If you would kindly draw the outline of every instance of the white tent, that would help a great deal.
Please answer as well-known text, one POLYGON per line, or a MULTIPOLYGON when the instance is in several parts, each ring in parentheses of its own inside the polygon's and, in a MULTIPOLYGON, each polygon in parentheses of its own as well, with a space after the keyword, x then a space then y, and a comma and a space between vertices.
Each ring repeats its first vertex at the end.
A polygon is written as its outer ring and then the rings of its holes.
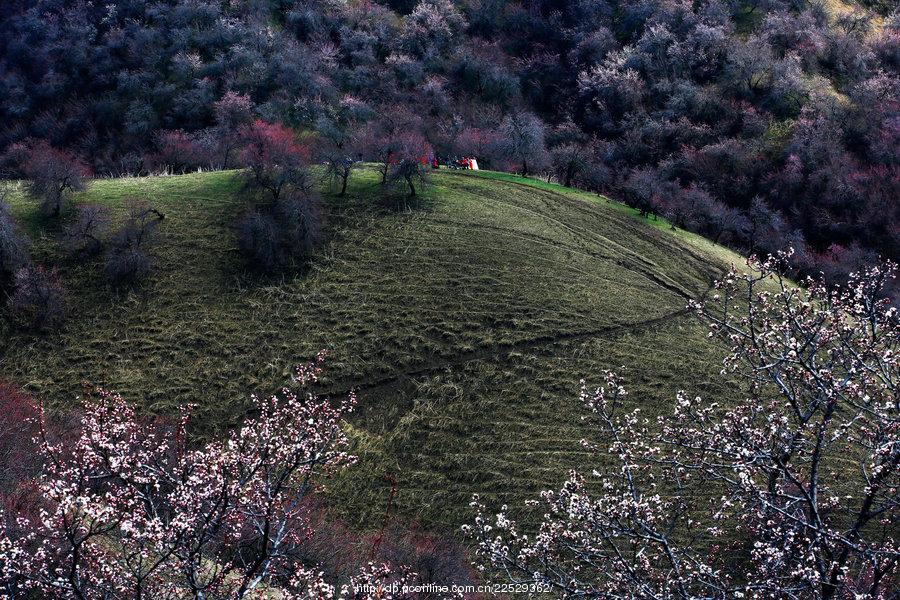
POLYGON ((470 159, 471 170, 479 170, 479 167, 476 159, 474 157, 470 159))

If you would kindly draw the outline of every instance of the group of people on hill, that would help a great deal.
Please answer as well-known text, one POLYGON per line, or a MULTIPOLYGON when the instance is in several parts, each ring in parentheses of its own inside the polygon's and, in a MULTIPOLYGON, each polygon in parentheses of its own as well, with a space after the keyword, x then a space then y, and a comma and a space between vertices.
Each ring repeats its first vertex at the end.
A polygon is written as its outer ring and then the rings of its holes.
MULTIPOLYGON (((479 166, 476 157, 448 157, 443 163, 438 156, 434 153, 427 155, 423 155, 419 157, 419 162, 423 165, 429 165, 434 169, 438 169, 444 163, 449 169, 464 170, 479 170, 479 166)), ((394 153, 390 153, 388 157, 388 164, 395 161, 394 153)))
POLYGON ((452 169, 475 170, 479 170, 477 159, 473 157, 465 157, 457 159, 448 161, 448 166, 452 169))

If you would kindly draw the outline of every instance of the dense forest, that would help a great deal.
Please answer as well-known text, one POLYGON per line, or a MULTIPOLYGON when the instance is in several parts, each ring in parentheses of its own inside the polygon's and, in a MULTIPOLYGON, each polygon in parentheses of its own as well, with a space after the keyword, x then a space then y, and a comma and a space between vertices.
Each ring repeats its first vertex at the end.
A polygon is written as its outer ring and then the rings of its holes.
POLYGON ((887 2, 846 3, 798 0, 562 0, 430 0, 375 3, 367 0, 182 0, 138 1, 8 0, 0 16, 0 164, 6 177, 35 179, 34 172, 65 160, 74 171, 102 176, 238 166, 237 130, 253 119, 282 125, 319 140, 316 151, 349 160, 370 159, 405 148, 412 153, 434 152, 438 157, 476 156, 483 166, 549 177, 567 185, 597 191, 746 252, 768 252, 793 246, 795 268, 839 280, 877 256, 900 257, 900 14, 887 2))

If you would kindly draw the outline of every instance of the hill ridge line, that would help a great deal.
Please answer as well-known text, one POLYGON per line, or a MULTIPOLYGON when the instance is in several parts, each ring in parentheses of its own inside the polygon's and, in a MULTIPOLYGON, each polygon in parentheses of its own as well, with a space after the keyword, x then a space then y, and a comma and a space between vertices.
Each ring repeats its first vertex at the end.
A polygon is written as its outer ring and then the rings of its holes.
MULTIPOLYGON (((608 256, 600 256, 586 249, 578 250, 592 257, 610 260, 621 267, 644 276, 660 286, 688 300, 693 299, 692 295, 675 282, 666 280, 648 267, 655 266, 638 253, 607 237, 583 227, 574 227, 542 212, 497 198, 492 198, 493 201, 522 210, 551 221, 576 236, 586 234, 594 239, 599 238, 619 249, 622 257, 608 256)), ((521 182, 511 181, 503 179, 489 179, 491 183, 507 184, 524 188, 530 190, 544 199, 565 202, 580 209, 588 209, 589 203, 585 200, 571 198, 562 193, 521 182)), ((455 177, 464 178, 473 176, 460 173, 450 173, 455 177)), ((468 189, 484 197, 482 190, 475 190, 470 185, 468 189)), ((694 259, 701 260, 695 253, 685 248, 694 259)))

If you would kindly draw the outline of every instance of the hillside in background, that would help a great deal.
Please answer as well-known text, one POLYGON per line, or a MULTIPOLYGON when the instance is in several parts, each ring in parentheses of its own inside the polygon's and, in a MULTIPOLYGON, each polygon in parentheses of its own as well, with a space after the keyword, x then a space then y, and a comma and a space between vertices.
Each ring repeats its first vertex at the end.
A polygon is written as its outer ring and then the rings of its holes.
POLYGON ((72 0, 5 1, 0 17, 0 173, 6 177, 33 179, 29 155, 59 151, 103 176, 240 166, 234 138, 246 120, 261 119, 303 132, 322 156, 378 161, 411 145, 444 159, 474 155, 488 169, 543 174, 564 185, 601 192, 748 254, 794 248, 793 266, 805 275, 823 273, 834 283, 878 258, 900 258, 900 19, 895 2, 879 0, 523 0, 229 0, 189 0, 84 2, 72 0))
POLYGON ((122 212, 125 197, 144 196, 163 214, 154 276, 137 292, 117 296, 100 279, 99 259, 73 262, 60 254, 58 226, 39 219, 35 206, 16 192, 11 199, 13 212, 34 240, 34 259, 60 265, 68 290, 70 317, 61 333, 43 336, 0 330, 0 374, 58 409, 74 407, 84 382, 114 389, 150 412, 172 414, 181 403, 197 403, 202 436, 232 424, 245 413, 250 392, 269 393, 287 382, 291 366, 324 348, 331 352, 322 391, 359 390, 359 410, 349 427, 361 463, 329 485, 329 499, 352 524, 369 528, 382 520, 392 477, 397 477, 396 511, 429 527, 455 527, 470 519, 468 503, 475 492, 515 504, 558 482, 556 478, 585 459, 576 442, 586 436, 577 397, 580 377, 598 384, 602 368, 617 368, 627 377, 631 394, 649 415, 668 411, 677 388, 721 400, 732 394, 719 377, 722 350, 706 338, 704 326, 684 311, 687 300, 702 296, 714 278, 739 257, 686 231, 641 218, 631 209, 597 196, 499 173, 462 174, 443 170, 433 175, 434 186, 419 204, 399 210, 379 201, 378 173, 368 167, 353 178, 347 199, 327 196, 329 242, 314 256, 305 272, 261 282, 244 278, 235 240, 234 221, 244 208, 234 172, 98 180, 77 197, 122 212))

